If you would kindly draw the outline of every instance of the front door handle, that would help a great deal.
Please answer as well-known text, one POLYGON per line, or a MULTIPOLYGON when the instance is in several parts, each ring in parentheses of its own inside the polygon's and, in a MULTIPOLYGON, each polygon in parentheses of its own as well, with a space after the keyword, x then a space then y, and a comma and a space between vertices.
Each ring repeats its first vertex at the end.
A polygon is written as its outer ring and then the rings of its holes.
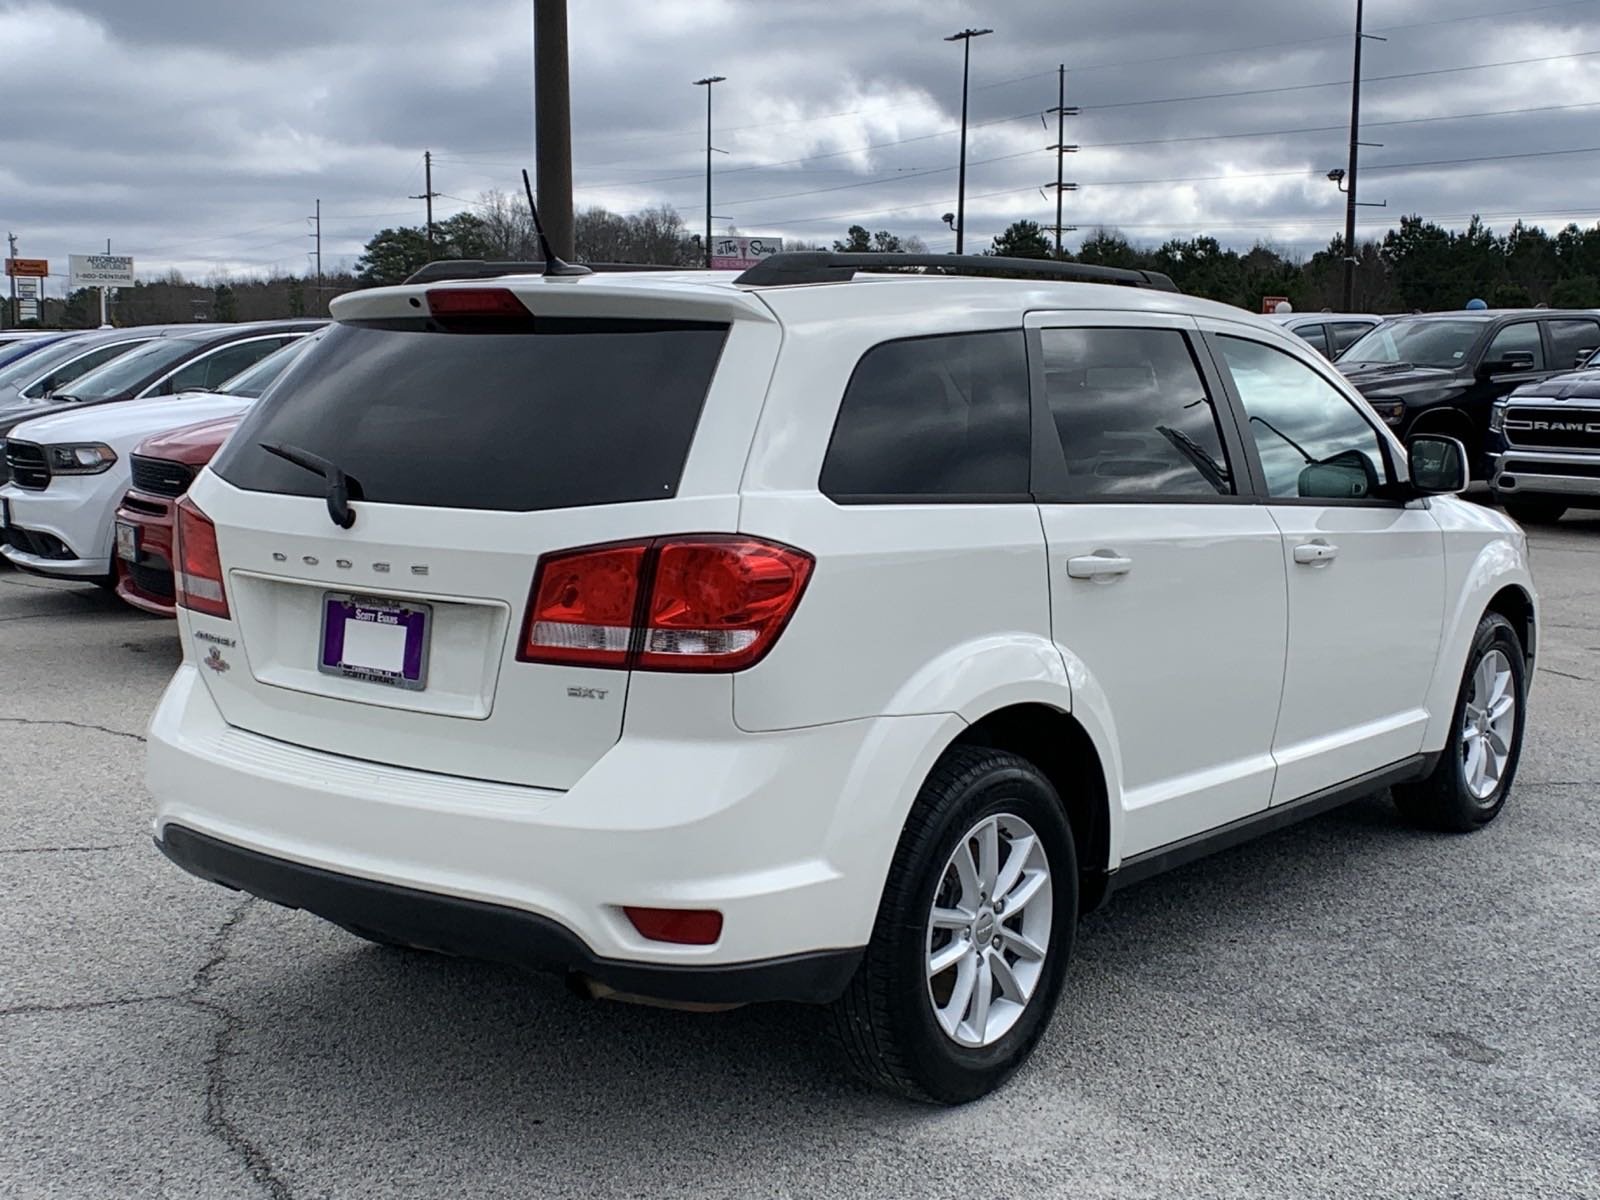
POLYGON ((1318 540, 1296 546, 1293 552, 1294 561, 1298 564, 1315 566, 1327 564, 1338 556, 1339 546, 1324 541, 1318 540))
POLYGON ((1074 557, 1067 560, 1067 572, 1070 577, 1078 579, 1107 579, 1128 574, 1133 564, 1131 559, 1114 555, 1109 552, 1098 552, 1094 554, 1074 557))

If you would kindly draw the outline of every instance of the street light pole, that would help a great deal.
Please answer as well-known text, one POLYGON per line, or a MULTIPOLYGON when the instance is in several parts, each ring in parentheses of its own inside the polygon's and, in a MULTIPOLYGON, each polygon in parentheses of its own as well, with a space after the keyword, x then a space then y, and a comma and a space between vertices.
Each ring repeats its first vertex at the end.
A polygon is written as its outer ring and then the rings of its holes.
POLYGON ((707 103, 706 166, 705 186, 706 192, 706 216, 704 249, 706 269, 710 269, 712 264, 712 156, 713 152, 712 139, 712 92, 714 84, 726 81, 724 76, 710 76, 694 81, 694 86, 705 86, 707 103))
POLYGON ((948 42, 959 41, 963 43, 963 68, 957 209, 955 225, 956 243, 955 253, 963 253, 965 225, 964 210, 968 113, 968 89, 970 58, 970 43, 973 38, 992 33, 992 29, 967 28, 944 39, 948 42))
POLYGON ((1343 312, 1353 312, 1355 307, 1355 294, 1357 182, 1359 147, 1361 71, 1362 66, 1364 0, 1356 0, 1356 15, 1349 151, 1346 194, 1345 257, 1343 287, 1343 312))

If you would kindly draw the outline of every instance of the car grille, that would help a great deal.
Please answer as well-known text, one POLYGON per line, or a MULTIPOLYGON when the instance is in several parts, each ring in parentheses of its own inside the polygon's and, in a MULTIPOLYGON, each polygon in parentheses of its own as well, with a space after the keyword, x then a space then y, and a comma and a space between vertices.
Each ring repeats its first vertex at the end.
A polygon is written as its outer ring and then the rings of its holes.
POLYGON ((136 454, 131 456, 131 468, 132 484, 134 488, 154 495, 169 497, 179 497, 185 493, 195 476, 195 469, 187 465, 173 461, 146 457, 136 454))
POLYGON ((1534 408, 1517 406, 1508 409, 1505 415, 1504 434, 1509 444, 1516 446, 1558 449, 1600 450, 1600 411, 1565 408, 1534 408), (1547 428, 1528 428, 1523 423, 1544 424, 1547 428))
POLYGON ((173 573, 165 560, 153 555, 140 563, 127 565, 133 586, 143 595, 164 600, 172 600, 175 594, 173 573))
POLYGON ((43 447, 31 443, 6 440, 6 458, 13 482, 19 487, 31 490, 43 490, 48 487, 51 475, 43 447))
POLYGON ((1502 461, 1501 472, 1508 475, 1532 475, 1600 479, 1600 459, 1593 463, 1572 463, 1527 461, 1507 458, 1502 461))

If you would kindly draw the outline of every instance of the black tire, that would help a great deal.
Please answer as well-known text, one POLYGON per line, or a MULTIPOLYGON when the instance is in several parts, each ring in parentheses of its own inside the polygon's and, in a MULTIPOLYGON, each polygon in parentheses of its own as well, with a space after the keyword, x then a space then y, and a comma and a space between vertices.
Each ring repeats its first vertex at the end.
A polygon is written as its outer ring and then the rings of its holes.
POLYGON ((1397 808, 1408 821, 1421 827, 1448 832, 1471 832, 1489 823, 1500 813, 1512 786, 1519 760, 1526 719, 1526 664, 1521 642, 1508 619, 1491 611, 1481 619, 1471 644, 1444 752, 1431 774, 1420 781, 1395 787, 1392 792, 1397 808), (1515 707, 1513 731, 1507 759, 1497 787, 1481 800, 1468 788, 1463 739, 1465 716, 1476 670, 1485 657, 1496 650, 1504 654, 1510 666, 1515 707))
POLYGON ((1552 524, 1558 522, 1567 510, 1568 505, 1554 500, 1531 497, 1502 497, 1501 502, 1505 512, 1522 525, 1552 524))
POLYGON ((1001 1085, 1027 1058, 1045 1030, 1057 1000, 1073 942, 1078 911, 1078 869, 1072 833, 1060 799, 1051 783, 1033 764, 1013 753, 959 745, 943 755, 920 791, 897 846, 866 955, 844 994, 832 1007, 832 1031, 854 1071, 871 1085, 910 1099, 953 1105, 975 1100, 1001 1085), (937 1023, 927 975, 928 919, 947 864, 959 842, 986 817, 1004 813, 1031 824, 1048 862, 1053 917, 1040 977, 1012 1028, 988 1047, 968 1048, 955 1043, 937 1023))

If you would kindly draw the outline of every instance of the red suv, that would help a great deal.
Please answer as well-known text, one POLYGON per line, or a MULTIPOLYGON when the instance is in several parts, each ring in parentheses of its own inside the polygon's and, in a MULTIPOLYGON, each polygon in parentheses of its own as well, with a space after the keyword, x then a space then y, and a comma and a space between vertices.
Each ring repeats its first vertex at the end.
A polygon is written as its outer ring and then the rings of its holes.
POLYGON ((185 493, 194 477, 210 460, 241 420, 241 414, 191 425, 147 438, 136 447, 131 457, 132 486, 116 511, 118 556, 116 562, 116 593, 129 604, 148 612, 167 617, 175 616, 172 541, 175 501, 185 493), (137 531, 131 538, 121 531, 126 525, 137 531), (132 560, 125 555, 124 546, 133 548, 132 560))

